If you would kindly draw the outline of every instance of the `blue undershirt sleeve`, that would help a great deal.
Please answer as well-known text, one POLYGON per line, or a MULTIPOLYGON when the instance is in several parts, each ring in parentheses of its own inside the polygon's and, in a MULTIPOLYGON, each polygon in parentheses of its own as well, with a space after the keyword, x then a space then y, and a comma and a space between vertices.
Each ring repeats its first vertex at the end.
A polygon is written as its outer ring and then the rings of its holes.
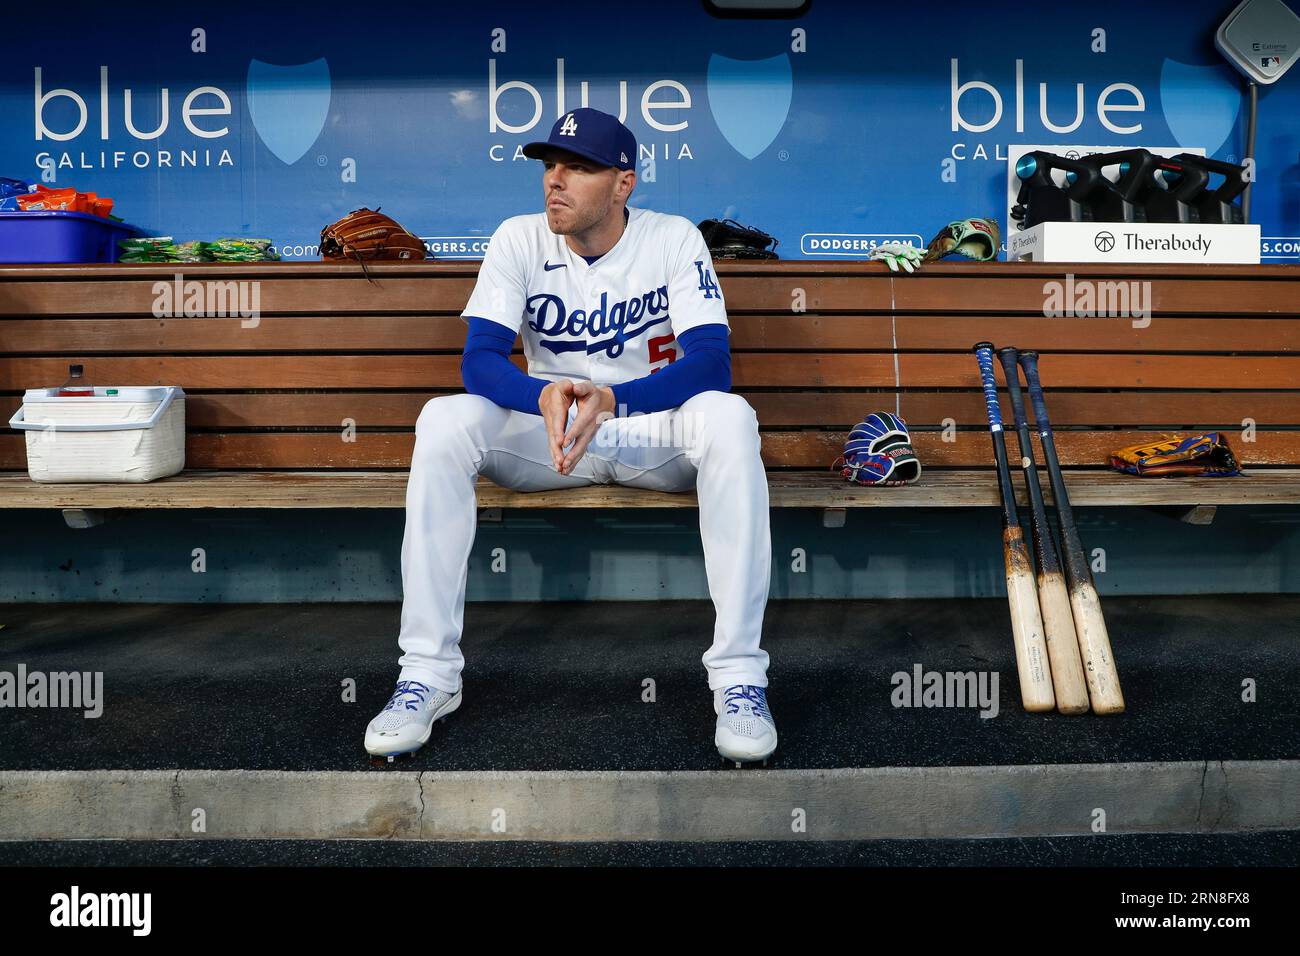
POLYGON ((517 334, 500 323, 481 317, 467 317, 469 330, 461 363, 461 372, 464 385, 469 393, 483 396, 503 407, 540 416, 539 401, 541 392, 550 381, 527 375, 509 359, 517 334))
POLYGON ((683 357, 641 378, 611 386, 617 403, 616 414, 622 416, 638 413, 649 413, 678 407, 694 395, 707 390, 729 391, 731 387, 731 368, 727 326, 718 322, 693 327, 676 337, 686 353, 683 357))

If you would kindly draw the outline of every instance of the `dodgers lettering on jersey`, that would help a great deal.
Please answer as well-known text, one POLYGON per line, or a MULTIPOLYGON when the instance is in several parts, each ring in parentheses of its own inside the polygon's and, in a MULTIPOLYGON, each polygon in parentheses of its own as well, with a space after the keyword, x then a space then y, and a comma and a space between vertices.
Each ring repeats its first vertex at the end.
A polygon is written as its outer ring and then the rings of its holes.
POLYGON ((704 239, 696 226, 684 217, 628 206, 629 219, 617 244, 591 265, 569 248, 565 237, 551 233, 545 212, 507 218, 492 236, 472 294, 461 317, 477 316, 495 321, 522 335, 530 375, 552 381, 567 378, 609 386, 643 377, 677 359, 676 335, 702 324, 728 325, 725 304, 704 239))

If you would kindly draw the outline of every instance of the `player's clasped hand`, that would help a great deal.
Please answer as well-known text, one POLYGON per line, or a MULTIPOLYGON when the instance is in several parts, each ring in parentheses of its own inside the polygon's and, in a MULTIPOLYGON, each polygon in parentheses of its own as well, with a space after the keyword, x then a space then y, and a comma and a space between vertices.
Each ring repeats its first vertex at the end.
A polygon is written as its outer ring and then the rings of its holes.
POLYGON ((539 409, 544 420, 554 467, 560 472, 563 459, 562 443, 570 406, 574 401, 574 383, 568 379, 562 379, 544 387, 539 398, 539 409))
POLYGON ((581 459, 601 424, 614 416, 615 400, 611 389, 583 380, 576 382, 565 379, 548 386, 543 390, 539 404, 546 424, 553 463, 560 474, 569 475, 581 459), (577 403, 578 410, 571 425, 565 430, 570 404, 577 403))

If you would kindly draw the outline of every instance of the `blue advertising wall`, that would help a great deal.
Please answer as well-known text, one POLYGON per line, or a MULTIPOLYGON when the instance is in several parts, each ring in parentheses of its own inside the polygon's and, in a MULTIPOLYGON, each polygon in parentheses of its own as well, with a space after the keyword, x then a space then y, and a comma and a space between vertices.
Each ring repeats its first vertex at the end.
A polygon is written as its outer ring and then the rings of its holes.
MULTIPOLYGON (((731 216, 777 235, 783 258, 822 257, 807 237, 837 235, 930 237, 951 219, 985 214, 1004 219, 1008 143, 1199 147, 1212 157, 1239 162, 1246 138, 1243 81, 1213 48, 1212 33, 1235 2, 1096 0, 1086 4, 893 4, 814 0, 807 15, 793 20, 717 20, 696 0, 632 6, 572 0, 563 4, 387 2, 380 11, 320 0, 309 5, 59 5, 59 21, 77 28, 4 32, 0 44, 0 173, 110 195, 119 215, 148 234, 190 239, 265 235, 289 259, 315 259, 320 228, 359 206, 382 207, 427 240, 436 255, 476 259, 502 218, 541 209, 540 165, 520 153, 566 109, 586 104, 621 114, 642 145, 633 204, 700 219, 731 216)), ((1265 237, 1300 237, 1300 68, 1261 90, 1253 214, 1265 237)), ((1283 249, 1278 259, 1300 259, 1300 239, 1283 249)))

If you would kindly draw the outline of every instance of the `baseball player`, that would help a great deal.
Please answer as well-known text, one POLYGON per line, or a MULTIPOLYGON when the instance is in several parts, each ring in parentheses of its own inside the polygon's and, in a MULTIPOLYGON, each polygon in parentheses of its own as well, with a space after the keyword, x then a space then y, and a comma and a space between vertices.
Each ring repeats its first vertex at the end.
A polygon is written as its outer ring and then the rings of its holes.
POLYGON ((461 315, 469 330, 461 366, 466 392, 427 401, 417 420, 401 559, 404 595, 398 642, 402 653, 396 691, 366 730, 365 745, 370 754, 391 756, 415 751, 429 739, 433 723, 460 707, 462 696, 461 638, 468 562, 476 530, 475 480, 481 473, 505 488, 534 491, 613 483, 670 492, 696 489, 708 585, 717 612, 712 644, 703 656, 716 717, 715 743, 722 757, 737 762, 766 760, 778 744, 775 724, 766 701, 768 655, 759 647, 770 576, 769 500, 756 414, 744 398, 730 392, 729 324, 710 254, 698 229, 686 218, 626 206, 636 182, 634 136, 616 117, 585 107, 560 116, 546 141, 527 144, 524 155, 543 162, 544 212, 510 217, 492 235, 473 293, 461 315), (510 350, 522 334, 528 373, 509 361, 510 350))

